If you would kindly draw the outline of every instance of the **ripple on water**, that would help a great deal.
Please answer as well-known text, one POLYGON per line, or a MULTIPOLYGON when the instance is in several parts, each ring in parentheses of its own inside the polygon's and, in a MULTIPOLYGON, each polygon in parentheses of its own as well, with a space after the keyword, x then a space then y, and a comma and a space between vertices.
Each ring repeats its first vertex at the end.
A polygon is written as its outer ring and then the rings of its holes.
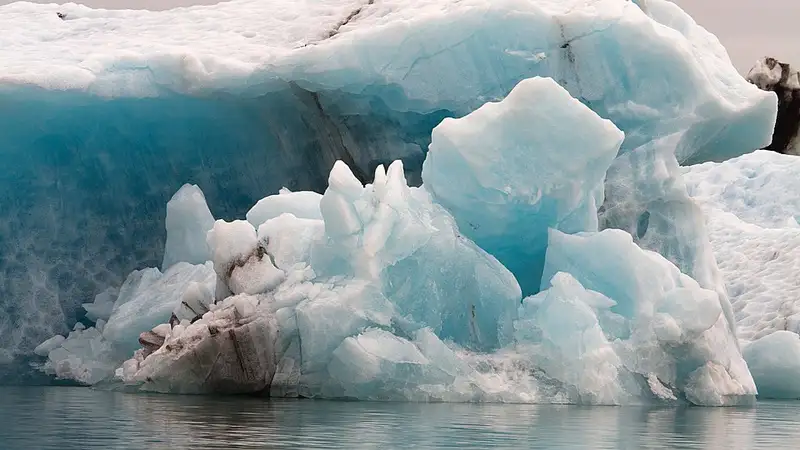
POLYGON ((248 397, 208 397, 113 393, 82 388, 46 387, 0 387, 0 448, 6 450, 112 448, 151 449, 318 448, 377 449, 425 448, 509 448, 554 449, 591 448, 656 449, 673 448, 696 449, 770 449, 795 448, 800 439, 800 402, 762 402, 751 408, 702 408, 586 407, 547 405, 451 404, 425 404, 276 400, 248 397))

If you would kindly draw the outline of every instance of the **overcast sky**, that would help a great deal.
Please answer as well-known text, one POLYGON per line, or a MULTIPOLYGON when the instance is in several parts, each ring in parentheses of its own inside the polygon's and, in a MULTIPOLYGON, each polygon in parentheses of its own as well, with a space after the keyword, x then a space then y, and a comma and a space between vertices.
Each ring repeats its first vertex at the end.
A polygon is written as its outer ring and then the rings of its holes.
MULTIPOLYGON (((736 67, 742 72, 746 72, 759 57, 768 55, 800 66, 800 28, 797 24, 800 19, 800 0, 672 0, 692 15, 699 23, 717 35, 727 49, 736 67)), ((215 4, 218 0, 71 0, 94 7, 111 8, 164 9, 195 4, 215 4)), ((60 2, 65 0, 34 0, 43 3, 60 2)), ((0 5, 13 2, 11 0, 0 0, 0 5)))

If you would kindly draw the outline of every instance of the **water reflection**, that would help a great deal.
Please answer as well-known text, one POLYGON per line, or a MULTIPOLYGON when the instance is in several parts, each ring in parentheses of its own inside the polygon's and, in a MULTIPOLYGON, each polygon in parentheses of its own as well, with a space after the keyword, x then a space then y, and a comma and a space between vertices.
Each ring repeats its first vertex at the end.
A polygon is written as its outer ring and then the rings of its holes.
POLYGON ((731 449, 794 448, 800 437, 800 403, 761 403, 751 408, 685 408, 587 407, 532 405, 413 404, 311 401, 280 401, 248 397, 202 397, 124 394, 77 388, 0 388, 0 447, 9 450, 39 448, 158 448, 181 449, 214 448, 320 448, 342 447, 351 449, 436 448, 464 449, 493 447, 558 449, 587 448, 659 449, 666 448, 704 449, 731 449))

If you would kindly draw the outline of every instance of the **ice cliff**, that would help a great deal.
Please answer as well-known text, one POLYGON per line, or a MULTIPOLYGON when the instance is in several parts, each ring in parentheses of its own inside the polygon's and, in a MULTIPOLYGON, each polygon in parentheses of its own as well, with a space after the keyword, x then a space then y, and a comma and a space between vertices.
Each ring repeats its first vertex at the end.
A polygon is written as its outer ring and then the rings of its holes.
POLYGON ((737 75, 719 41, 667 1, 397 1, 335 0, 306 4, 239 0, 218 5, 161 12, 91 10, 80 6, 16 4, 0 7, 0 56, 8 62, 0 80, 3 114, 0 123, 2 254, 0 345, 8 360, 23 360, 36 350, 45 372, 90 384, 109 379, 145 390, 192 393, 269 391, 272 395, 372 399, 571 402, 614 404, 657 401, 726 405, 751 401, 757 390, 739 348, 735 315, 713 253, 702 210, 689 196, 679 164, 726 160, 769 144, 776 118, 776 98, 737 75))

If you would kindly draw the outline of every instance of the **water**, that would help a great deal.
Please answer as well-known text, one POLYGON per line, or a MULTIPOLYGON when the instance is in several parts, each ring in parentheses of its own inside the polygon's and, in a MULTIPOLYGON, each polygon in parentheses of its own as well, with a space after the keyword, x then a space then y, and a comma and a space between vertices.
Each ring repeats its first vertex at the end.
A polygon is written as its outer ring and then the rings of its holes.
POLYGON ((606 448, 645 449, 683 448, 688 449, 769 449, 796 448, 800 438, 800 402, 761 402, 750 408, 697 408, 584 407, 540 405, 414 404, 261 399, 248 397, 208 397, 125 394, 64 387, 0 387, 0 450, 101 448, 106 449, 319 448, 376 449, 423 448, 517 448, 540 449, 606 448))

